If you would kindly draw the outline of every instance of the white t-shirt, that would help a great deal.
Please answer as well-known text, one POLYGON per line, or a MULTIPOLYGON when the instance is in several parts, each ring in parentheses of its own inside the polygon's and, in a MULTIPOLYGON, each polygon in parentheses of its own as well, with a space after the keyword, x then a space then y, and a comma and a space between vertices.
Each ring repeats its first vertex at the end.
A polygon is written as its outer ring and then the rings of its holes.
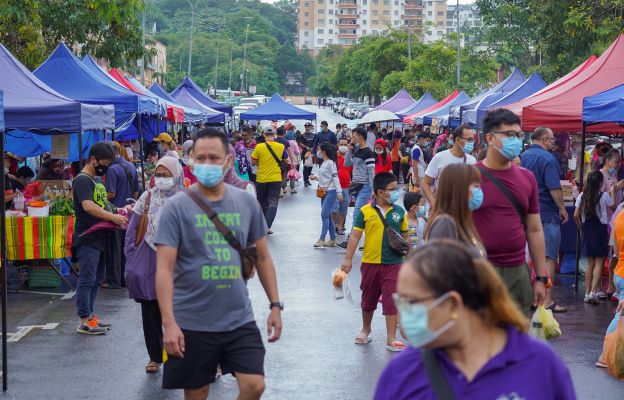
POLYGON ((411 151, 411 158, 412 162, 416 161, 418 166, 418 171, 413 170, 413 163, 412 166, 412 172, 415 176, 417 172, 419 177, 423 179, 427 165, 424 160, 424 153, 422 149, 415 143, 411 151))
MULTIPOLYGON (((609 194, 605 192, 603 192, 598 204, 596 206, 596 212, 599 219, 602 224, 608 224, 609 222, 607 211, 607 207, 613 205, 613 201, 609 194)), ((575 207, 580 209, 583 193, 580 193, 576 200, 575 207)), ((581 221, 585 223, 585 216, 583 211, 581 209, 581 221)))
POLYGON ((456 157, 452 154, 450 150, 446 150, 441 152, 436 153, 430 162, 426 170, 425 175, 430 177, 434 179, 437 179, 444 168, 449 165, 454 164, 459 164, 464 163, 471 165, 476 164, 476 158, 468 154, 463 157, 456 157))

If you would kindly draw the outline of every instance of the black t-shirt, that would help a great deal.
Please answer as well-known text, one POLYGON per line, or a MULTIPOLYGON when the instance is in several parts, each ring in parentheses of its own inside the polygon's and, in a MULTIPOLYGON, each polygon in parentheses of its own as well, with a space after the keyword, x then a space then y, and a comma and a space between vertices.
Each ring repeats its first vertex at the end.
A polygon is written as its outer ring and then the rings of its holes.
POLYGON ((76 217, 75 227, 72 248, 81 245, 86 245, 100 249, 103 247, 101 231, 97 231, 81 237, 80 235, 97 223, 102 221, 94 217, 84 210, 81 203, 86 200, 92 200, 104 209, 104 200, 107 196, 105 187, 97 177, 98 181, 86 174, 81 173, 74 179, 72 187, 74 208, 76 217))
MULTIPOLYGON (((14 179, 10 179, 10 185, 13 190, 18 190, 22 192, 24 191, 25 187, 20 181, 14 179)), ((6 182, 5 185, 6 187, 6 182)))
POLYGON ((285 146, 285 149, 288 149, 290 146, 290 144, 288 140, 283 137, 276 137, 275 142, 277 142, 285 146))

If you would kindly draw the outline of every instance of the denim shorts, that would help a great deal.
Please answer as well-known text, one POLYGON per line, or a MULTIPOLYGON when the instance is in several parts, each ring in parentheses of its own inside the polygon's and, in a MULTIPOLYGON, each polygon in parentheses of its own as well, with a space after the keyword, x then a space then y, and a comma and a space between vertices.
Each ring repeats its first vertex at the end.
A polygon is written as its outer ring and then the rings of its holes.
POLYGON ((544 233, 545 247, 545 253, 546 257, 551 259, 557 261, 559 257, 560 244, 561 240, 561 225, 557 223, 542 223, 544 233))

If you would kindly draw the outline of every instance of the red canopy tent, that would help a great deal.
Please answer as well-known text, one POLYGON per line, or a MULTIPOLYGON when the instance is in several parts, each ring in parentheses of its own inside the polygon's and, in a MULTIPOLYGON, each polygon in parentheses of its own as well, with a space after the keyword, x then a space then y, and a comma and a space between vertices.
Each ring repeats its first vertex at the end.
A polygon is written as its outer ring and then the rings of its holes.
POLYGON ((425 115, 441 107, 450 102, 458 96, 459 96, 460 92, 456 89, 448 96, 442 100, 435 104, 425 109, 413 114, 403 117, 403 124, 414 124, 414 118, 418 116, 425 115))
MULTIPOLYGON (((602 92, 624 83, 624 34, 621 34, 603 54, 593 63, 569 81, 539 96, 535 96, 513 105, 509 108, 516 113, 521 106, 522 129, 526 131, 532 130, 540 126, 546 126, 557 132, 583 132, 582 111, 582 104, 583 98, 602 92)), ((624 131, 618 124, 606 123, 586 127, 588 132, 607 132, 612 133, 624 131)))
MULTIPOLYGON (((145 93, 137 88, 116 68, 111 68, 109 73, 113 78, 123 86, 132 91, 139 94, 149 97, 154 97, 161 101, 163 101, 150 92, 145 93)), ((167 120, 174 123, 184 123, 184 110, 181 108, 171 104, 166 103, 167 115, 167 120)))
POLYGON ((564 76, 537 92, 527 98, 528 99, 532 97, 537 96, 554 89, 566 83, 588 68, 590 66, 599 58, 592 54, 587 60, 582 63, 573 70, 564 76))

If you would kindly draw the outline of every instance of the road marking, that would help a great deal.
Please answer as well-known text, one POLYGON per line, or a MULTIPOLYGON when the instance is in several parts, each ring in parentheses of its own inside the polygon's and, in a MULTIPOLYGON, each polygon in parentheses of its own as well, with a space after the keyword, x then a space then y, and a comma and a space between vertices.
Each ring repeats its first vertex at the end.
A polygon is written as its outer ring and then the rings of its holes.
POLYGON ((38 291, 25 290, 21 291, 15 291, 18 293, 29 293, 46 295, 57 296, 62 296, 62 300, 70 299, 75 295, 75 291, 70 291, 66 293, 60 293, 48 292, 38 291))
POLYGON ((73 298, 75 296, 76 292, 72 290, 73 291, 70 291, 61 298, 63 300, 67 300, 73 298))
MULTIPOLYGON (((59 325, 59 323, 47 323, 44 325, 40 325, 22 326, 18 327, 18 331, 14 333, 8 333, 8 337, 7 342, 17 342, 25 336, 35 328, 39 328, 43 330, 51 330, 57 328, 59 325)), ((0 335, 1 337, 1 332, 0 335)))

